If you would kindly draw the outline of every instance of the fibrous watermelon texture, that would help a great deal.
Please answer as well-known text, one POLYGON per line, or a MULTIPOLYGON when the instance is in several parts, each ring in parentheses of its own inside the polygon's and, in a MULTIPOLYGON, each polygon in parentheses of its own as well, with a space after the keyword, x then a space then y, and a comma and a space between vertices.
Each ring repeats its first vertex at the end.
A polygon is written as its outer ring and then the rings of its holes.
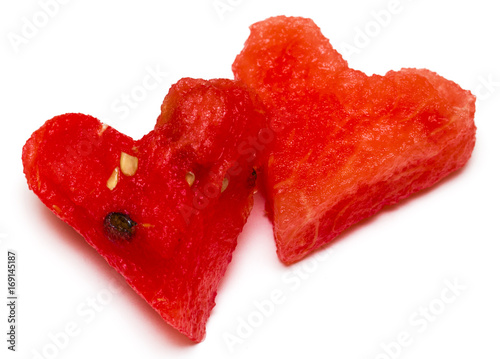
POLYGON ((272 222, 279 258, 286 263, 296 262, 315 249, 331 241, 347 228, 381 210, 384 206, 393 204, 424 188, 431 186, 444 177, 465 165, 471 155, 475 142, 475 97, 452 82, 428 70, 410 69, 389 72, 384 76, 374 75, 370 76, 349 67, 311 19, 279 16, 254 24, 249 37, 233 65, 234 76, 255 90, 265 105, 269 118, 269 127, 275 132, 275 141, 270 145, 263 169, 267 211, 272 222))
POLYGON ((262 115, 254 110, 253 101, 244 86, 231 80, 209 80, 182 79, 172 87, 165 100, 161 116, 163 125, 158 124, 154 130, 137 141, 87 115, 67 114, 50 119, 30 137, 23 149, 23 163, 28 185, 48 208, 82 235, 167 322, 197 343, 204 338, 206 322, 214 305, 218 285, 229 263, 239 235, 252 208, 255 177, 252 158, 237 151, 238 145, 249 136, 256 136, 262 124, 262 115))

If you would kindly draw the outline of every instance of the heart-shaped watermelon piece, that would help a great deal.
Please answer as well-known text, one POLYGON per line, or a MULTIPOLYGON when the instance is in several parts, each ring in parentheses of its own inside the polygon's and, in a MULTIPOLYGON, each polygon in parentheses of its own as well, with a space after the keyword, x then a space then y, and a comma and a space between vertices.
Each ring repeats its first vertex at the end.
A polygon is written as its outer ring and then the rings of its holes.
POLYGON ((225 79, 209 80, 182 79, 172 87, 166 98, 161 117, 168 121, 137 141, 87 115, 67 114, 49 120, 31 136, 24 147, 22 157, 28 185, 48 208, 82 235, 167 322, 194 341, 199 342, 204 338, 206 322, 214 305, 218 285, 229 263, 239 235, 252 207, 255 181, 254 158, 239 152, 237 147, 250 136, 256 136, 263 122, 261 113, 256 111, 249 93, 241 84, 225 79))
POLYGON ((388 72, 385 76, 374 75, 370 76, 349 67, 311 19, 279 16, 252 25, 249 37, 233 65, 234 76, 256 91, 264 104, 269 115, 269 128, 275 132, 274 141, 268 148, 267 158, 262 169, 267 211, 272 222, 279 258, 286 263, 296 262, 315 249, 331 241, 347 228, 381 210, 384 206, 393 204, 424 188, 431 186, 452 172, 464 166, 470 157, 475 143, 475 97, 468 91, 428 70, 406 69, 388 72))

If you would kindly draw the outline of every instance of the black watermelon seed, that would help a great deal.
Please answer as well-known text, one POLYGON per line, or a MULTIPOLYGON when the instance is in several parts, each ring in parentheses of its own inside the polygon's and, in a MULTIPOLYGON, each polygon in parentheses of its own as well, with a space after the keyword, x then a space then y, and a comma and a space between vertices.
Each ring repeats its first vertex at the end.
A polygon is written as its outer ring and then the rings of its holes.
POLYGON ((123 239, 124 240, 130 241, 133 237, 135 233, 135 226, 138 224, 132 220, 128 215, 122 213, 116 212, 111 212, 106 215, 104 222, 104 227, 107 234, 110 239, 117 240, 123 239))

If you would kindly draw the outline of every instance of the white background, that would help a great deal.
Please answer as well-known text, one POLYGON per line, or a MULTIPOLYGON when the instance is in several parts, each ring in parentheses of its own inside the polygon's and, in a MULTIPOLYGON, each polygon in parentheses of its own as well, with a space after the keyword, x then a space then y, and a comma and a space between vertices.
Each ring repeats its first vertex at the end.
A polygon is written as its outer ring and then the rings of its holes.
POLYGON ((166 1, 71 0, 44 11, 40 0, 0 2, 0 149, 1 157, 0 238, 0 358, 35 358, 38 352, 46 358, 211 358, 381 358, 500 358, 500 312, 499 158, 500 64, 498 11, 491 0, 458 1, 404 0, 312 1, 214 0, 166 1), (28 136, 52 116, 68 112, 90 113, 136 139, 153 128, 162 100, 172 83, 183 77, 232 77, 231 65, 249 33, 249 24, 278 14, 310 16, 356 69, 378 74, 403 67, 427 67, 477 94, 477 146, 466 168, 435 187, 386 210, 343 234, 341 240, 292 267, 284 267, 277 259, 270 225, 263 214, 263 202, 260 196, 241 237, 208 324, 206 340, 195 346, 167 325, 71 228, 60 221, 28 190, 22 170, 21 149, 28 136), (8 248, 18 252, 18 352, 7 351, 6 258, 8 248), (145 92, 140 87, 151 71, 161 73, 145 92), (459 284, 455 294, 446 290, 446 282, 459 284), (121 103, 123 96, 131 96, 134 106, 121 103), (279 294, 281 299, 271 307, 268 300, 279 294), (429 308, 431 316, 424 320, 420 311, 429 308), (227 5, 217 12, 213 4, 227 5), (121 290, 110 291, 114 282, 121 290), (67 329, 74 335, 64 340, 67 329))

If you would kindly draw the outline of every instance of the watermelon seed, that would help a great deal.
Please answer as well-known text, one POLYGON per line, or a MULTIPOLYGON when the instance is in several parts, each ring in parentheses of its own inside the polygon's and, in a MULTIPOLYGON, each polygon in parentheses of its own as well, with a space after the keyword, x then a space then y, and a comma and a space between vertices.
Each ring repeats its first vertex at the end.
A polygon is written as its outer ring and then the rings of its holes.
POLYGON ((118 182, 119 169, 117 166, 113 171, 111 175, 107 181, 107 187, 111 190, 113 190, 116 186, 118 182))
POLYGON ((136 172, 138 168, 138 158, 134 156, 132 156, 124 152, 121 152, 120 161, 120 168, 123 174, 127 176, 133 176, 136 172))
POLYGON ((229 180, 226 176, 223 180, 221 189, 221 193, 223 192, 227 189, 229 182, 229 180))
POLYGON ((192 186, 195 180, 195 176, 194 173, 189 171, 189 172, 186 173, 185 178, 190 188, 192 186))
POLYGON ((135 232, 135 226, 138 224, 132 220, 128 215, 122 213, 116 212, 111 212, 106 215, 104 222, 104 226, 107 233, 110 239, 123 239, 129 241, 131 240, 135 232))
POLYGON ((102 135, 107 128, 108 128, 108 125, 106 124, 102 124, 101 127, 98 132, 98 136, 102 136, 102 135))

